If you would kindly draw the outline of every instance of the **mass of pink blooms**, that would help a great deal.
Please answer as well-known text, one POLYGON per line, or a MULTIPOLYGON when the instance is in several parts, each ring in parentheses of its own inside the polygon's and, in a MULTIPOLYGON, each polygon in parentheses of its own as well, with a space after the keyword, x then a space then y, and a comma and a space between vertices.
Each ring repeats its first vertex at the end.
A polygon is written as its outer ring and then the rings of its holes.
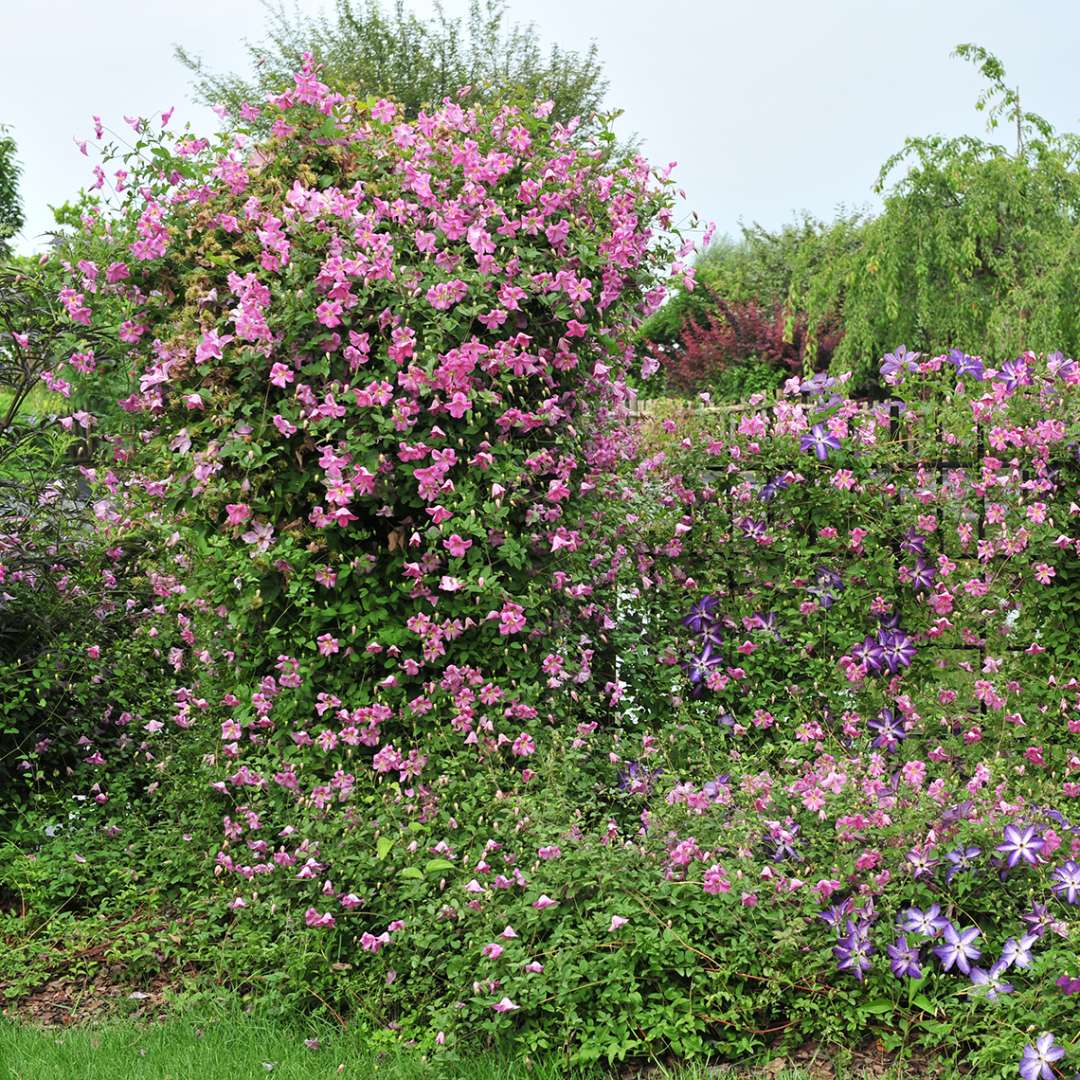
MULTIPOLYGON (((626 1054, 732 1036, 714 1017, 745 991, 740 1024, 775 1019, 755 980, 794 994, 829 994, 853 977, 882 989, 934 963, 946 988, 970 966, 940 924, 894 944, 896 918, 937 903, 952 931, 977 922, 988 961, 1021 934, 1032 904, 1052 904, 1037 947, 1064 968, 1078 893, 1068 885, 1080 854, 1078 364, 1058 354, 1007 359, 898 352, 883 362, 884 401, 850 400, 843 377, 791 378, 775 401, 631 422, 627 378, 656 363, 634 353, 634 327, 663 300, 667 274, 688 281, 690 245, 672 234, 671 182, 644 162, 549 120, 549 104, 476 108, 456 100, 409 120, 388 100, 357 104, 329 90, 309 62, 290 87, 215 141, 177 135, 106 205, 89 212, 66 254, 67 361, 47 373, 54 391, 119 402, 77 422, 100 433, 108 458, 85 470, 110 542, 149 528, 162 542, 138 567, 150 595, 130 607, 135 636, 149 637, 175 677, 168 715, 134 715, 111 705, 87 722, 81 759, 102 827, 124 836, 108 783, 135 758, 153 786, 184 768, 215 807, 220 833, 202 838, 221 916, 315 936, 328 956, 347 956, 373 1009, 400 1007, 435 1046, 479 1024, 538 1046, 577 986, 601 1015, 607 990, 585 978, 599 951, 639 997, 671 978, 694 989, 689 1020, 628 1037, 626 1054), (725 961, 729 937, 751 945, 725 961), (1015 860, 1017 828, 1033 829, 1015 860)), ((109 679, 110 642, 93 643, 86 657, 109 679)))

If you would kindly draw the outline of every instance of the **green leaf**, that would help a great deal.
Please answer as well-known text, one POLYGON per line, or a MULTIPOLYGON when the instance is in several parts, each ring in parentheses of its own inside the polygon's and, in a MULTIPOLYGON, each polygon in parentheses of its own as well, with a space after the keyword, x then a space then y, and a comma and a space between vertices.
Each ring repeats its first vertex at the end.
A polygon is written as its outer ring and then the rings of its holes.
POLYGON ((886 999, 879 999, 879 1000, 869 1003, 860 1007, 860 1012, 872 1015, 885 1015, 891 1013, 894 1009, 894 1003, 886 999))
POLYGON ((380 836, 377 841, 376 852, 376 856, 379 861, 384 860, 395 844, 395 838, 387 836, 380 836))

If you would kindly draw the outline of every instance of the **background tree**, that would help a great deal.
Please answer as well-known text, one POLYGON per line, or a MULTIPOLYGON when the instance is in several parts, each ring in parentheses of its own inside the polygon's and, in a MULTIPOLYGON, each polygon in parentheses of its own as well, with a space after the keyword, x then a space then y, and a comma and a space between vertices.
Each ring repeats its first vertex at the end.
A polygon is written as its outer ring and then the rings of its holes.
POLYGON ((407 10, 402 0, 397 0, 388 11, 378 0, 336 0, 332 15, 311 16, 264 0, 269 22, 266 42, 247 45, 255 70, 254 77, 209 72, 201 59, 179 46, 176 55, 196 76, 196 98, 204 103, 223 104, 235 112, 244 101, 256 103, 289 83, 307 51, 322 65, 321 77, 337 90, 358 95, 377 94, 395 97, 411 118, 426 105, 435 104, 468 85, 481 100, 518 94, 554 102, 553 118, 563 122, 580 115, 584 123, 599 109, 607 84, 594 44, 583 53, 552 47, 544 53, 533 25, 507 24, 504 0, 472 0, 467 18, 450 18, 437 2, 434 15, 426 20, 407 10))
POLYGON ((18 189, 18 182, 21 170, 15 156, 16 150, 15 142, 7 133, 8 129, 0 124, 0 257, 6 257, 10 252, 10 246, 8 242, 21 228, 24 220, 18 189))
POLYGON ((695 262, 696 280, 694 288, 678 287, 669 301, 643 325, 639 339, 656 347, 663 361, 665 379, 658 388, 665 393, 695 393, 706 389, 718 400, 742 400, 751 392, 775 389, 783 379, 802 371, 810 354, 814 365, 826 366, 841 334, 838 308, 816 320, 812 335, 806 310, 789 299, 804 290, 810 280, 838 260, 847 259, 861 244, 866 222, 862 214, 843 214, 830 225, 806 215, 774 231, 757 224, 743 227, 738 240, 725 236, 714 242, 695 262))
POLYGON ((1016 134, 1013 148, 971 136, 912 138, 882 166, 876 190, 886 192, 883 213, 866 226, 860 244, 822 263, 809 276, 794 275, 789 303, 810 314, 811 332, 841 310, 844 335, 832 363, 871 381, 879 357, 900 344, 934 354, 955 346, 983 356, 1008 357, 1028 349, 1080 351, 1080 312, 1075 301, 1080 280, 1076 262, 1080 247, 1080 178, 1077 168, 1080 137, 1057 133, 1044 118, 1022 109, 1018 91, 1007 86, 1001 61, 977 46, 959 46, 955 55, 976 63, 989 84, 975 106, 988 114, 990 132, 1004 123, 1016 134), (906 165, 908 170, 889 186, 896 169, 906 165))

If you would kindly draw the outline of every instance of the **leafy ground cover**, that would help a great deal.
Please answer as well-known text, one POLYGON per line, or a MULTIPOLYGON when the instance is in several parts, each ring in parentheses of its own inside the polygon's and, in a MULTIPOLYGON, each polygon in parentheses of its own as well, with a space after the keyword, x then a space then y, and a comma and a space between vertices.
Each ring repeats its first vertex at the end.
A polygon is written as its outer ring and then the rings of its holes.
POLYGON ((450 1064, 484 1052, 584 1069, 666 1060, 768 1064, 809 1052, 818 1072, 868 1043, 891 1055, 938 1054, 937 1070, 1042 1080, 1077 1061, 1080 681, 1077 670, 1080 365, 1059 353, 1003 358, 894 351, 879 363, 886 400, 852 400, 847 377, 795 376, 730 413, 628 419, 628 371, 656 372, 658 360, 634 353, 633 326, 663 298, 663 266, 693 247, 672 234, 671 180, 605 137, 553 121, 549 102, 496 105, 449 100, 412 120, 388 99, 350 100, 323 83, 309 60, 288 87, 213 141, 132 118, 135 146, 103 148, 126 182, 110 203, 90 195, 58 261, 56 326, 19 329, 4 347, 74 408, 67 425, 96 456, 74 470, 84 498, 58 483, 13 503, 4 543, 0 778, 18 795, 5 810, 0 905, 12 956, 0 969, 8 999, 72 1017, 91 999, 154 1013, 172 985, 193 1005, 223 991, 283 1025, 314 1015, 354 1032, 370 1052, 412 1052, 450 1064))

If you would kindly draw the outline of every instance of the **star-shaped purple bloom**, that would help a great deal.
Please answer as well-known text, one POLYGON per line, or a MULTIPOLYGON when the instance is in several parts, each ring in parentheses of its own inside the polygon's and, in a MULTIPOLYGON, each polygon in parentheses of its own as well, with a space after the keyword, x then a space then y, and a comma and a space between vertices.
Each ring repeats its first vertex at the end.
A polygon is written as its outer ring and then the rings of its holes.
POLYGON ((800 451, 812 451, 820 462, 824 462, 827 458, 830 450, 839 450, 841 446, 839 439, 827 432, 822 424, 815 424, 811 429, 810 433, 801 437, 800 442, 800 451))
POLYGON ((1068 904, 1075 906, 1080 906, 1080 864, 1070 859, 1052 872, 1055 883, 1051 890, 1057 895, 1065 899, 1068 904))
POLYGON ((898 749, 899 745, 906 737, 902 719, 896 717, 892 709, 883 708, 876 717, 870 720, 867 725, 870 730, 877 734, 871 745, 876 748, 885 748, 892 752, 898 749))
POLYGON ((943 930, 944 943, 933 950, 938 957, 945 971, 949 971, 955 966, 959 972, 966 974, 970 973, 971 962, 981 957, 981 952, 972 942, 981 935, 978 927, 971 927, 959 932, 950 921, 943 930))
POLYGON ((995 379, 1000 382, 1010 391, 1014 390, 1019 386, 1032 384, 1032 378, 1026 362, 1023 358, 1004 362, 995 379))
POLYGON ((901 913, 899 923, 902 929, 912 933, 917 933, 927 937, 937 937, 944 928, 949 925, 949 920, 941 915, 941 908, 939 904, 934 903, 924 911, 914 907, 910 907, 901 913))
POLYGON ((784 490, 790 486, 789 474, 784 474, 766 482, 762 487, 759 493, 759 500, 766 502, 770 501, 776 497, 780 491, 784 490))
POLYGON ((920 964, 920 951, 918 946, 909 945, 905 936, 900 935, 894 944, 886 946, 886 951, 889 957, 892 972, 899 979, 905 978, 920 979, 922 975, 920 964))
POLYGON ((879 672, 884 664, 884 653, 881 644, 876 638, 868 637, 862 642, 856 645, 849 651, 853 660, 868 671, 879 672))
POLYGON ((906 346, 902 344, 892 353, 886 354, 882 359, 879 370, 886 382, 893 383, 900 381, 904 372, 913 372, 917 370, 917 361, 922 353, 907 351, 906 346))
POLYGON ((969 375, 977 381, 982 381, 984 377, 984 366, 981 360, 977 357, 968 356, 959 350, 953 348, 948 355, 948 360, 955 366, 959 379, 969 375))
POLYGON ((689 614, 682 619, 682 624, 687 627, 694 633, 700 633, 704 627, 711 624, 715 618, 714 611, 719 599, 711 595, 707 595, 695 603, 691 608, 689 614))
POLYGON ((982 991, 987 1000, 994 1001, 1000 995, 1011 993, 1014 989, 1012 985, 1004 980, 1002 976, 1005 969, 998 962, 988 971, 978 967, 973 967, 970 972, 969 977, 974 987, 982 991))
POLYGON ((938 860, 932 858, 928 852, 915 848, 908 852, 906 857, 913 869, 913 876, 916 880, 931 876, 932 871, 938 864, 938 860))
POLYGON ((829 906, 818 914, 820 919, 836 929, 838 933, 842 922, 852 911, 852 901, 850 897, 838 903, 829 906))
POLYGON ((1033 826, 1023 827, 1009 824, 1004 831, 1004 843, 998 846, 996 850, 1006 855, 1008 868, 1012 869, 1021 861, 1034 865, 1043 846, 1043 841, 1033 826))
POLYGON ((868 927, 849 919, 847 923, 847 933, 833 949, 838 971, 848 971, 861 983, 864 979, 865 973, 871 969, 870 955, 874 950, 868 938, 868 927))
POLYGON ((919 556, 926 556, 926 538, 919 533, 914 528, 910 528, 905 535, 904 539, 900 544, 901 551, 919 556))
POLYGON ((1053 918, 1050 913, 1047 905, 1033 901, 1031 910, 1020 917, 1031 928, 1031 932, 1039 937, 1043 936, 1053 923, 1053 918))
POLYGON ((747 538, 757 541, 765 538, 767 531, 766 523, 749 517, 742 517, 736 521, 736 524, 747 538))
POLYGON ((1032 933, 1023 935, 1019 939, 1013 938, 1007 939, 1003 946, 1001 958, 998 963, 1003 969, 1013 966, 1023 969, 1029 967, 1032 961, 1031 949, 1038 941, 1038 935, 1032 933))
POLYGON ((705 680, 711 671, 723 663, 722 655, 713 652, 711 646, 706 645, 702 653, 692 658, 688 666, 688 673, 692 684, 698 684, 705 680))
POLYGON ((800 387, 800 393, 816 397, 821 395, 834 386, 836 382, 835 378, 830 376, 825 371, 818 371, 809 379, 803 381, 800 387))
POLYGON ((946 882, 951 882, 959 872, 976 868, 975 860, 981 853, 981 848, 971 846, 956 849, 947 853, 946 857, 952 865, 946 870, 946 882))
POLYGON ((911 580, 916 591, 929 591, 932 589, 934 580, 936 576, 936 571, 921 558, 917 559, 915 568, 911 573, 911 580))
POLYGON ((1024 1049, 1019 1069, 1022 1080, 1054 1080, 1055 1075, 1054 1064, 1066 1054, 1064 1048, 1056 1046, 1053 1035, 1047 1032, 1040 1035, 1034 1044, 1028 1044, 1024 1049))
POLYGON ((916 653, 916 649, 907 634, 900 630, 879 630, 878 639, 882 649, 882 662, 891 674, 896 674, 901 666, 909 666, 916 653))

